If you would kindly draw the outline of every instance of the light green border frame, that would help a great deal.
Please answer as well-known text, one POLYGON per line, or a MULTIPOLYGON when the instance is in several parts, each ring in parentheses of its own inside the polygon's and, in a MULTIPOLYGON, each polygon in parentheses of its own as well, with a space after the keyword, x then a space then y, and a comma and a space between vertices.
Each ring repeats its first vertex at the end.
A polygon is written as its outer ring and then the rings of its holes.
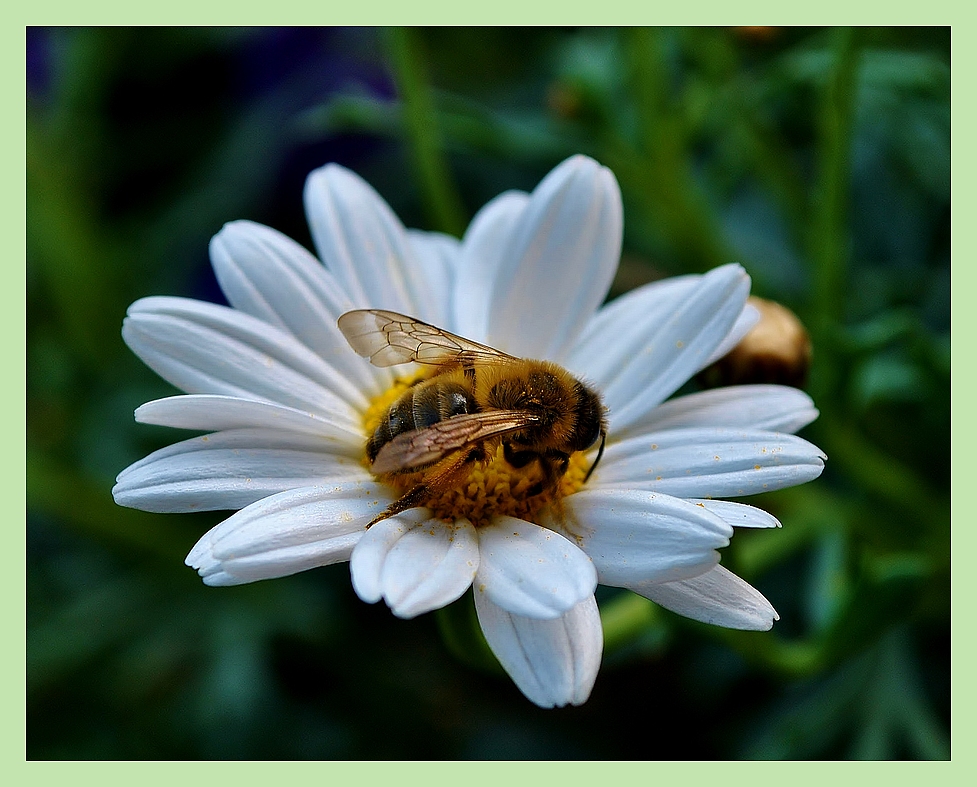
MULTIPOLYGON (((25 529, 12 521, 16 544, 11 556, 16 568, 5 577, 4 620, 14 646, 7 648, 0 700, 3 710, 1 779, 12 785, 76 782, 171 784, 219 783, 245 785, 291 780, 328 785, 363 785, 496 787, 502 778, 509 785, 650 785, 663 782, 719 780, 728 784, 822 785, 828 780, 859 781, 880 778, 897 785, 928 779, 939 785, 962 784, 973 778, 977 676, 971 668, 974 655, 969 558, 977 552, 977 522, 960 492, 974 467, 975 419, 964 410, 972 393, 969 350, 952 373, 952 460, 953 584, 951 761, 947 763, 425 763, 153 763, 25 763, 25 529)), ((4 25, 2 53, 5 91, 24 114, 25 27, 29 25, 320 25, 478 25, 792 24, 797 25, 849 24, 948 25, 953 26, 952 139, 952 198, 951 329, 959 347, 967 348, 976 331, 977 311, 968 301, 975 292, 974 240, 970 230, 972 208, 975 56, 965 6, 952 0, 909 3, 832 1, 792 7, 780 0, 753 0, 660 7, 648 0, 602 0, 598 3, 569 0, 498 0, 472 7, 446 0, 368 0, 345 4, 305 0, 277 0, 273 3, 185 0, 142 6, 117 0, 34 0, 4 12, 14 24, 4 25)), ((1 387, 4 412, 13 412, 18 425, 0 481, 6 499, 25 500, 24 431, 20 430, 18 413, 26 413, 26 301, 20 293, 26 292, 24 174, 25 122, 4 125, 8 154, 1 160, 9 259, 2 269, 8 285, 0 289, 4 367, 13 369, 14 384, 1 387)), ((655 708, 635 708, 637 714, 655 713, 655 708)))

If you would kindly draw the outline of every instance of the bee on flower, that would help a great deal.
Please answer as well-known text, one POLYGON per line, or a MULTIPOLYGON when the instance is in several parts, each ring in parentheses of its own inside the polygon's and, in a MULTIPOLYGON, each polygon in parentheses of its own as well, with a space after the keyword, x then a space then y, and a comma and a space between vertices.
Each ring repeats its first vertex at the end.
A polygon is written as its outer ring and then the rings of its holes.
POLYGON ((130 306, 122 337, 141 360, 186 394, 149 402, 135 411, 139 422, 208 432, 155 452, 122 472, 113 491, 118 504, 159 512, 236 511, 198 540, 186 559, 209 586, 237 585, 349 560, 353 588, 367 602, 385 601, 395 615, 410 618, 450 604, 471 589, 483 635, 523 695, 542 708, 584 703, 590 694, 601 662, 603 636, 594 590, 599 583, 628 589, 682 615, 721 626, 766 631, 778 616, 765 597, 718 562, 736 527, 767 528, 780 524, 764 511, 731 499, 807 482, 821 474, 825 457, 818 448, 792 434, 818 416, 810 397, 793 387, 747 384, 668 398, 739 343, 759 318, 747 301, 751 280, 738 264, 649 284, 602 305, 619 261, 624 218, 614 174, 587 157, 577 155, 560 164, 530 193, 506 192, 484 206, 461 239, 405 229, 374 189, 348 170, 331 164, 309 175, 304 201, 318 257, 271 228, 244 221, 227 224, 210 242, 211 262, 230 307, 171 297, 144 298, 130 306))

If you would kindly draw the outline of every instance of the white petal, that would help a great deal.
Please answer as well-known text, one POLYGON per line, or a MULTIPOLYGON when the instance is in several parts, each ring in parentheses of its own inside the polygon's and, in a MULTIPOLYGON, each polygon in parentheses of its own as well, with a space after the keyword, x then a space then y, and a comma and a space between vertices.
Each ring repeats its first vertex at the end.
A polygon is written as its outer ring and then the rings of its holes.
POLYGON ((787 386, 758 384, 719 388, 681 396, 663 403, 629 426, 626 436, 635 436, 642 433, 689 427, 739 427, 789 433, 793 433, 815 420, 818 412, 809 396, 802 391, 787 386))
POLYGON ((710 570, 694 578, 674 582, 656 583, 647 582, 630 586, 631 590, 678 614, 702 622, 734 629, 764 631, 771 629, 774 621, 780 619, 775 610, 766 598, 748 583, 718 564, 710 570))
POLYGON ((490 525, 479 529, 480 563, 475 583, 494 603, 515 614, 535 618, 558 618, 595 591, 597 576, 590 559, 574 544, 556 532, 522 520, 505 516, 496 516, 490 525))
POLYGON ((136 422, 186 429, 217 431, 253 427, 307 434, 319 438, 323 450, 353 457, 362 456, 365 438, 361 430, 351 430, 347 426, 334 422, 328 413, 312 413, 268 402, 216 395, 182 395, 151 401, 135 409, 136 422))
POLYGON ((478 618, 487 642, 503 667, 523 694, 538 706, 546 708, 583 704, 590 695, 600 666, 603 644, 602 630, 597 604, 592 594, 559 618, 542 620, 515 615, 494 604, 486 593, 476 588, 475 601, 478 618))
POLYGON ((407 238, 414 251, 414 256, 424 283, 425 303, 429 310, 427 320, 436 326, 455 332, 452 298, 461 249, 458 239, 442 233, 407 230, 407 238))
POLYGON ((459 520, 449 526, 439 520, 430 520, 427 525, 414 528, 406 533, 390 551, 384 564, 382 581, 384 598, 395 615, 402 618, 410 618, 445 606, 456 600, 471 586, 479 564, 479 542, 474 528, 467 520, 459 520))
POLYGON ((180 298, 152 297, 139 300, 131 306, 123 326, 123 337, 132 350, 160 376, 188 393, 215 394, 266 400, 312 412, 328 412, 336 420, 354 429, 359 426, 359 416, 354 408, 363 409, 367 405, 364 394, 324 361, 291 335, 241 312, 213 304, 180 298))
POLYGON ((232 306, 293 335, 361 389, 375 391, 378 380, 389 382, 389 374, 363 363, 350 348, 337 326, 338 316, 353 308, 352 302, 334 276, 309 252, 290 238, 270 228, 248 221, 228 223, 211 241, 210 252, 212 263, 220 285, 232 306))
POLYGON ((761 316, 759 310, 750 303, 746 303, 731 330, 712 354, 702 365, 698 371, 706 367, 728 354, 759 322, 761 316))
POLYGON ((782 525, 777 518, 765 511, 756 507, 736 502, 710 499, 693 499, 688 501, 702 507, 718 516, 733 527, 764 528, 778 528, 782 525))
POLYGON ((488 344, 518 356, 559 360, 605 297, 618 264, 622 239, 623 213, 620 191, 612 173, 592 160, 578 154, 558 166, 537 186, 505 245, 505 255, 489 295, 489 317, 488 344))
POLYGON ((321 437, 264 429, 241 429, 220 432, 183 441, 157 451, 130 466, 119 474, 113 493, 118 504, 147 511, 171 513, 210 510, 237 510, 263 498, 285 490, 312 486, 334 480, 368 480, 370 476, 357 459, 323 452, 321 437))
POLYGON ((576 536, 596 567, 601 584, 623 586, 647 580, 665 581, 696 576, 719 561, 717 550, 727 545, 733 529, 718 516, 690 502, 666 495, 632 490, 596 488, 579 492, 564 499, 567 528, 576 536))
POLYGON ((628 488, 662 492, 679 497, 736 497, 775 490, 807 482, 819 476, 823 469, 826 456, 815 445, 795 436, 759 430, 705 428, 701 429, 676 429, 635 437, 608 446, 604 458, 594 474, 594 480, 602 487, 628 488))
POLYGON ((400 514, 381 521, 370 527, 364 534, 350 558, 351 581, 358 596, 367 603, 375 603, 383 597, 382 575, 384 563, 389 552, 403 535, 413 527, 430 519, 430 512, 426 509, 411 509, 400 514))
POLYGON ((430 517, 430 513, 420 508, 374 524, 354 550, 351 560, 351 573, 357 594, 364 600, 372 603, 382 597, 397 617, 410 618, 447 605, 461 596, 471 585, 479 563, 478 539, 473 526, 464 519, 450 525, 430 517))
POLYGON ((417 262, 403 226, 384 200, 358 175, 338 165, 330 164, 311 173, 306 182, 304 197, 311 233, 320 258, 341 283, 356 307, 389 309, 431 321, 436 315, 430 311, 423 270, 417 262))
MULTIPOLYGON (((734 326, 749 292, 750 279, 739 265, 726 265, 703 275, 691 293, 671 305, 667 319, 656 319, 655 329, 643 333, 643 345, 638 352, 628 354, 611 383, 599 385, 609 410, 609 421, 612 432, 619 432, 639 420, 687 381, 705 362, 734 326)), ((613 348, 619 338, 607 334, 605 341, 608 348, 613 348)))
POLYGON ((488 335, 490 296, 502 266, 506 259, 506 239, 510 236, 529 202, 529 195, 523 192, 508 191, 488 202, 473 218, 462 241, 455 288, 454 307, 454 331, 460 335, 479 341, 485 341, 488 335))
POLYGON ((683 302, 699 286, 702 277, 698 275, 672 277, 647 284, 621 295, 599 309, 588 322, 565 361, 567 368, 588 379, 603 391, 618 376, 626 363, 635 356, 644 352, 650 336, 655 335, 669 318, 677 303, 683 302))
POLYGON ((206 584, 236 584, 288 575, 311 568, 348 560, 367 523, 391 501, 385 487, 371 482, 346 482, 293 490, 265 498, 236 513, 213 528, 202 537, 187 556, 186 563, 199 571, 206 584))

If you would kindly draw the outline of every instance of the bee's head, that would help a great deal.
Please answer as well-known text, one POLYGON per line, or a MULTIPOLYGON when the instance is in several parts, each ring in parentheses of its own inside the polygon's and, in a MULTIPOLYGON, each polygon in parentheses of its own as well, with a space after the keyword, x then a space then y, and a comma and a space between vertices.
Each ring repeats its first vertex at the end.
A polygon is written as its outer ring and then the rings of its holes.
POLYGON ((582 451, 592 446, 598 438, 606 433, 605 409, 597 394, 578 381, 577 386, 578 397, 575 412, 575 427, 571 436, 569 448, 573 451, 582 451))
POLYGON ((570 442, 572 451, 583 451, 591 447, 600 438, 600 445, 597 456, 584 478, 584 483, 589 479, 601 458, 603 454, 607 432, 606 411, 598 395, 578 380, 576 387, 578 397, 575 409, 575 427, 570 442))

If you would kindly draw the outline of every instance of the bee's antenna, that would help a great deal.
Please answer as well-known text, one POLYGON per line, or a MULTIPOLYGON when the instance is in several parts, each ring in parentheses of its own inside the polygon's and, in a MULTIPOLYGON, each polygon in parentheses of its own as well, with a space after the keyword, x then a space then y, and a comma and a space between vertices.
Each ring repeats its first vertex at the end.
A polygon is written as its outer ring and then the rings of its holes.
POLYGON ((601 440, 597 456, 594 462, 589 469, 584 479, 583 483, 587 482, 593 473, 604 452, 606 437, 606 430, 602 428, 600 432, 600 436, 601 440))

